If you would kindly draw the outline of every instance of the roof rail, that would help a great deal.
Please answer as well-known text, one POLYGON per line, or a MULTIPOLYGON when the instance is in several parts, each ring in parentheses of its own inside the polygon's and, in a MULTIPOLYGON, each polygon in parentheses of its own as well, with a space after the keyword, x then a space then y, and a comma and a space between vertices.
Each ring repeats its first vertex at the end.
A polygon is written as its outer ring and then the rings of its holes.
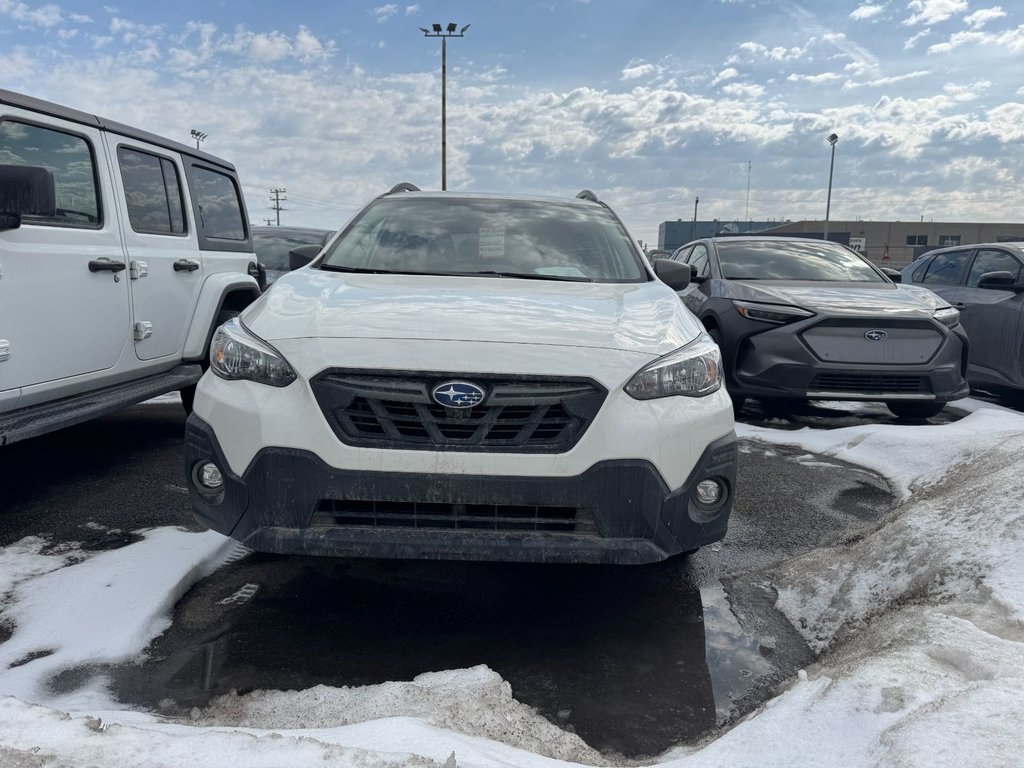
POLYGON ((598 198, 595 193, 587 189, 584 189, 577 194, 576 198, 598 203, 600 202, 598 198))
POLYGON ((400 182, 392 187, 387 194, 395 194, 401 192, 417 192, 422 191, 418 187, 408 182, 400 182))

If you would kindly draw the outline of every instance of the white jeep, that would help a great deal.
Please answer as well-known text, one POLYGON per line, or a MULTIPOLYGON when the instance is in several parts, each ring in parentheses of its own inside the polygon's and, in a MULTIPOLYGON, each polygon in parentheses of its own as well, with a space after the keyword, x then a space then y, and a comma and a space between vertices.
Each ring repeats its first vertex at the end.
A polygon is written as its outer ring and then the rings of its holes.
POLYGON ((179 390, 189 411, 195 386, 203 372, 208 344, 214 329, 260 296, 245 205, 233 165, 187 146, 85 113, 0 89, 0 446, 105 414, 163 393, 179 390))

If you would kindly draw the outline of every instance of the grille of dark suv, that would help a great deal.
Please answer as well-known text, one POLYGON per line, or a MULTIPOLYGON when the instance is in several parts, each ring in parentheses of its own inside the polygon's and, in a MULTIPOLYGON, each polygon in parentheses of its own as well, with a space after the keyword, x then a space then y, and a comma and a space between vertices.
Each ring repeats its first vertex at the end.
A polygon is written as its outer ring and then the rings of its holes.
POLYGON ((405 502, 323 499, 318 504, 312 522, 314 526, 344 526, 390 528, 440 529, 468 529, 511 532, 571 533, 576 535, 599 536, 593 515, 588 509, 563 506, 504 505, 496 504, 463 504, 409 501, 405 502))
POLYGON ((313 392, 332 429, 342 442, 354 446, 412 449, 560 453, 572 447, 587 429, 606 398, 607 391, 592 380, 464 374, 414 373, 391 375, 362 371, 329 370, 311 380, 313 392), (482 402, 473 408, 455 409, 436 404, 430 395, 434 387, 449 380, 472 381, 486 392, 482 402))
POLYGON ((809 391, 820 392, 855 392, 869 394, 910 394, 931 392, 928 377, 919 375, 859 373, 819 373, 814 378, 808 388, 809 391))

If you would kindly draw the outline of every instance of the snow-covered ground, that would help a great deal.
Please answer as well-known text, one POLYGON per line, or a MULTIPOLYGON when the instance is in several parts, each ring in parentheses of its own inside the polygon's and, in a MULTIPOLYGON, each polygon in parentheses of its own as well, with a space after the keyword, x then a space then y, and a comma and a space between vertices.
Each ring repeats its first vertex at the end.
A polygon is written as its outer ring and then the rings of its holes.
MULTIPOLYGON (((782 611, 822 656, 774 699, 705 745, 676 748, 656 761, 665 766, 1007 766, 1024 765, 1024 438, 1024 415, 976 401, 962 401, 967 417, 946 425, 876 425, 790 431, 739 425, 740 436, 758 444, 784 444, 869 467, 887 477, 901 501, 878 525, 843 542, 779 564, 769 573, 782 611)), ((239 553, 216 534, 156 528, 134 545, 96 554, 48 547, 42 539, 27 539, 0 551, 0 619, 13 633, 0 647, 0 766, 306 766, 317 763, 341 766, 538 766, 608 763, 605 758, 515 700, 507 683, 488 668, 439 671, 407 681, 357 688, 257 692, 219 698, 184 722, 128 710, 115 703, 100 683, 64 696, 50 691, 49 681, 64 668, 129 660, 166 627, 173 604, 187 588, 239 553)))

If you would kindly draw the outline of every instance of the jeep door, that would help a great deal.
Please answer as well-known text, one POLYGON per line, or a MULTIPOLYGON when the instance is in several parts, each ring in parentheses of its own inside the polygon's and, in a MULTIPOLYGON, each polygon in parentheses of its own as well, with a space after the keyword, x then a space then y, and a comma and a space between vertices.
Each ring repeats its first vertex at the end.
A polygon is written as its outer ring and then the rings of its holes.
POLYGON ((1010 251, 999 248, 980 248, 976 252, 964 285, 958 288, 953 303, 961 311, 960 320, 970 339, 970 365, 987 379, 1007 379, 1018 384, 1022 382, 1022 338, 1024 334, 1024 293, 1015 290, 977 287, 980 277, 986 273, 1000 271, 1010 272, 1018 282, 1022 273, 1022 262, 1010 251))
POLYGON ((2 361, 4 390, 23 388, 19 406, 30 405, 39 397, 25 387, 112 369, 118 362, 128 340, 130 324, 127 270, 101 135, 99 129, 10 106, 0 106, 0 168, 24 181, 1 186, 2 208, 21 214, 20 227, 0 231, 0 337, 8 344, 8 356, 2 361))
POLYGON ((108 148, 116 169, 114 174, 119 193, 118 202, 125 225, 124 239, 129 261, 136 356, 142 361, 181 354, 188 327, 198 299, 203 277, 203 266, 195 230, 185 204, 184 171, 178 154, 113 134, 107 134, 108 148))

